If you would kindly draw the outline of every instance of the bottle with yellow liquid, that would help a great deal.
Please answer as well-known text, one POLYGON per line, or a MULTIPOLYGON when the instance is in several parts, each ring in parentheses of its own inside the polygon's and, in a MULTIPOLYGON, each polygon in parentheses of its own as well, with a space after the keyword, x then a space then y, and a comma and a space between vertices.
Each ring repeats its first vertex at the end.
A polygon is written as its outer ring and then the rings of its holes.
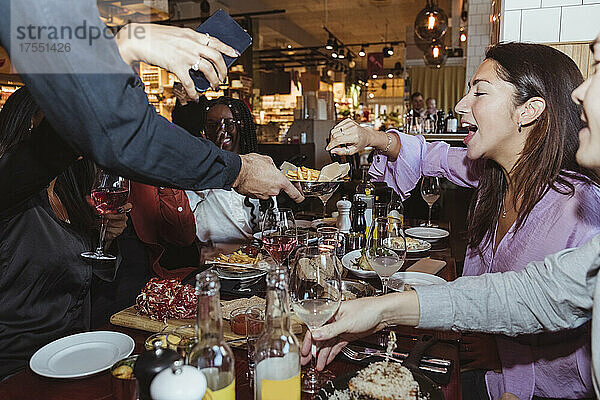
POLYGON ((255 347, 256 367, 254 375, 254 400, 300 400, 301 396, 300 379, 300 366, 299 343, 291 329, 288 283, 287 270, 275 269, 270 271, 267 277, 266 312, 266 324, 265 331, 258 339, 255 347))
POLYGON ((216 274, 211 271, 196 275, 196 290, 198 297, 197 322, 199 335, 198 342, 192 349, 189 356, 189 364, 196 367, 205 375, 207 382, 207 391, 202 400, 235 400, 235 385, 234 356, 231 349, 224 340, 220 302, 220 283, 216 274))

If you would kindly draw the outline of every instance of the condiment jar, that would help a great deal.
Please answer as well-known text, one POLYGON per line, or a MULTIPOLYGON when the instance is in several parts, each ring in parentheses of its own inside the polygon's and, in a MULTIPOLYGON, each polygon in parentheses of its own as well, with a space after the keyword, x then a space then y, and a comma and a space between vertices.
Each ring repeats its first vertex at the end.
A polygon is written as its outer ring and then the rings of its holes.
POLYGON ((157 374, 152 381, 150 387, 150 393, 153 400, 201 400, 206 392, 207 386, 207 382, 203 373, 195 367, 188 365, 183 365, 183 360, 177 360, 172 364, 170 368, 165 369, 157 374))
POLYGON ((162 348, 162 341, 159 337, 152 342, 153 349, 145 352, 138 357, 134 367, 134 374, 138 382, 140 400, 151 400, 150 393, 150 385, 152 381, 157 374, 165 369, 170 367, 174 362, 180 358, 176 352, 170 349, 166 349, 162 348))

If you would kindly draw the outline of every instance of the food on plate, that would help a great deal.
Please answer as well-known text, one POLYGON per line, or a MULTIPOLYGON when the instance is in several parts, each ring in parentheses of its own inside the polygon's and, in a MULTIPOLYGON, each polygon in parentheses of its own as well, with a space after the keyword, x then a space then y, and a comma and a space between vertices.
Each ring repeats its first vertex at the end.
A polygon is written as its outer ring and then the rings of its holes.
POLYGON ((366 257, 365 249, 363 248, 361 251, 361 256, 356 258, 352 263, 353 267, 354 267, 361 270, 368 271, 373 271, 373 269, 370 265, 366 257))
POLYGON ((187 319, 196 317, 197 298, 194 287, 187 284, 183 284, 177 279, 167 279, 163 280, 156 278, 152 278, 146 285, 136 299, 135 307, 140 314, 147 315, 151 318, 164 321, 168 318, 181 319, 187 319))
POLYGON ((214 259, 214 262, 220 263, 235 264, 247 264, 252 265, 259 261, 260 254, 256 253, 256 255, 252 256, 245 253, 241 249, 231 254, 226 255, 221 253, 214 259))
MULTIPOLYGON (((427 242, 416 239, 410 237, 406 237, 406 242, 407 250, 409 251, 413 250, 413 251, 425 249, 427 247, 427 242)), ((401 238, 394 237, 390 239, 391 243, 389 248, 396 249, 403 249, 403 242, 401 238)))
POLYGON ((293 169, 286 171, 285 175, 288 179, 293 180, 317 181, 320 174, 320 170, 313 169, 302 166, 303 167, 297 167, 294 171, 293 169))
POLYGON ((411 372, 400 364, 395 362, 382 361, 373 363, 358 372, 356 376, 352 378, 348 384, 351 397, 355 399, 376 400, 408 400, 419 399, 419 385, 415 380, 411 372))

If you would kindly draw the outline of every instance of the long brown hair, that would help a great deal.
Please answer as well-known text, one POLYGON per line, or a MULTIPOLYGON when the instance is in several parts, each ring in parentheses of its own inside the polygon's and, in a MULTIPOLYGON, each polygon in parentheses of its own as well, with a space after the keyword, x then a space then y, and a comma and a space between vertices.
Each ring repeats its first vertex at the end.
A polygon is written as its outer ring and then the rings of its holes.
POLYGON ((513 205, 522 197, 515 226, 515 232, 522 227, 534 207, 549 190, 572 196, 575 190, 572 181, 599 182, 598 175, 591 170, 581 167, 576 163, 575 156, 578 146, 578 132, 583 126, 580 116, 581 108, 571 100, 571 92, 583 82, 583 77, 573 60, 560 51, 544 45, 520 43, 501 43, 490 48, 486 53, 486 59, 494 60, 498 77, 514 86, 513 104, 516 108, 535 96, 546 100, 546 108, 537 120, 533 122, 523 150, 511 172, 503 170, 494 160, 482 160, 482 169, 476 194, 470 205, 468 223, 468 246, 482 255, 482 250, 490 244, 509 183, 506 176, 509 172, 513 191, 513 205))

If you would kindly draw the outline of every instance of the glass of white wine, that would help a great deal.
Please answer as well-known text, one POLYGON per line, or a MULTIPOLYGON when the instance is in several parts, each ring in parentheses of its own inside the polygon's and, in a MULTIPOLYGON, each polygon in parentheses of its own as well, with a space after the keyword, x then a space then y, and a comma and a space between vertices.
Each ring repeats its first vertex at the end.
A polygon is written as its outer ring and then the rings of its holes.
MULTIPOLYGON (((310 331, 319 328, 332 318, 338 309, 342 298, 341 287, 341 279, 335 258, 334 249, 324 251, 323 246, 306 246, 298 249, 290 276, 290 291, 292 308, 298 317, 306 324, 310 331)), ((317 351, 317 345, 313 341, 312 350, 312 358, 310 368, 302 375, 301 387, 303 392, 312 393, 317 393, 327 380, 334 378, 333 374, 327 371, 317 373, 315 366, 317 351)))
POLYGON ((435 226, 431 222, 431 217, 432 207, 435 202, 439 199, 441 192, 440 186, 440 182, 438 177, 432 177, 424 176, 422 180, 421 187, 421 193, 422 197, 429 207, 427 227, 435 226))
POLYGON ((367 260, 372 268, 376 271, 381 280, 383 289, 383 294, 387 294, 389 278, 401 268, 404 262, 406 255, 406 242, 402 226, 402 222, 399 218, 387 217, 380 217, 373 220, 366 243, 365 251, 367 260))

